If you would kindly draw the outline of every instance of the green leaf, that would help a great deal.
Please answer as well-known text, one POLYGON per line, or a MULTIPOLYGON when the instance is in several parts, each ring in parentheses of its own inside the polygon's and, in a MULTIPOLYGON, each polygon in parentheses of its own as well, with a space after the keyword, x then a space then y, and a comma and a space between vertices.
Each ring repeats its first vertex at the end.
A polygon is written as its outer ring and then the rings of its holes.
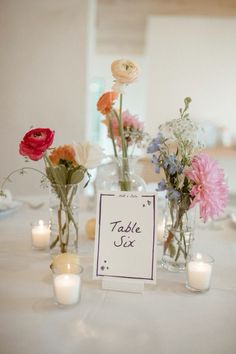
POLYGON ((173 243, 170 243, 168 246, 169 253, 171 258, 173 258, 175 256, 176 252, 176 251, 175 247, 173 243))
POLYGON ((59 184, 64 185, 67 183, 67 170, 65 166, 63 165, 59 165, 55 167, 54 166, 54 171, 57 177, 57 181, 54 182, 58 183, 59 181, 59 184))
POLYGON ((192 99, 190 97, 186 97, 184 100, 185 105, 189 105, 191 103, 192 99))
POLYGON ((87 178, 88 178, 84 186, 82 187, 85 188, 86 188, 89 183, 91 178, 91 174, 87 171, 86 170, 87 178))
POLYGON ((53 172, 51 167, 47 167, 46 170, 46 174, 52 186, 53 185, 57 185, 57 184, 61 186, 60 188, 56 188, 56 186, 54 186, 54 189, 60 199, 61 193, 62 192, 64 193, 64 185, 68 184, 67 183, 67 171, 66 167, 62 165, 57 165, 59 166, 53 167, 53 172), (56 179, 55 180, 54 175, 56 175, 56 179), (62 187, 63 189, 61 189, 62 187))
POLYGON ((0 196, 6 198, 7 197, 3 190, 0 190, 0 196))
POLYGON ((50 167, 46 167, 46 173, 47 177, 51 183, 52 184, 56 183, 55 182, 53 177, 52 172, 50 167))
POLYGON ((84 170, 79 168, 80 169, 76 169, 71 175, 69 183, 72 184, 80 183, 83 180, 84 176, 84 170))

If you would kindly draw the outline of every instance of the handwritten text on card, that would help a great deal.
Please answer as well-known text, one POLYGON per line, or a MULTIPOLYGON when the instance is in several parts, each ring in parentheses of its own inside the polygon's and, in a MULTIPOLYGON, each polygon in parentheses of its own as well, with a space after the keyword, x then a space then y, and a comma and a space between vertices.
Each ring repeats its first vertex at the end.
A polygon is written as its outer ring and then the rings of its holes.
POLYGON ((97 215, 95 248, 94 277, 114 277, 136 279, 140 279, 150 282, 155 282, 155 258, 156 254, 155 231, 156 205, 156 195, 152 193, 128 192, 116 193, 100 193, 99 195, 97 215))

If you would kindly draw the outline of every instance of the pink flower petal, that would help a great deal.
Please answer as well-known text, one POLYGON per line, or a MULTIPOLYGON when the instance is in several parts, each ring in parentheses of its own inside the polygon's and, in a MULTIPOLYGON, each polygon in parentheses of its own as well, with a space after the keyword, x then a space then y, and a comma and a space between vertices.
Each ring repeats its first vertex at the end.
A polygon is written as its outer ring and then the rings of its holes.
POLYGON ((224 209, 226 206, 228 198, 228 189, 226 183, 225 184, 224 172, 218 165, 216 161, 210 158, 207 154, 201 153, 193 158, 192 162, 191 167, 186 170, 185 174, 193 184, 190 194, 193 199, 190 207, 194 207, 198 202, 200 206, 200 217, 206 222, 210 218, 217 216, 224 211, 224 209))

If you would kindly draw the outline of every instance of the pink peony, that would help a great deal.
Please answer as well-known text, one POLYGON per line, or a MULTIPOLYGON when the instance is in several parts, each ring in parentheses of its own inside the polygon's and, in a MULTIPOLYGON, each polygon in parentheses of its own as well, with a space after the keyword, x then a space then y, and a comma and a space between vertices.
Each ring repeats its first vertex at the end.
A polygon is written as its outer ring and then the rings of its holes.
POLYGON ((193 186, 191 190, 190 189, 190 194, 193 199, 190 207, 195 206, 199 201, 200 207, 200 217, 204 219, 204 223, 210 218, 217 216, 224 211, 225 206, 226 207, 228 196, 228 189, 226 183, 225 184, 224 172, 218 165, 216 161, 210 158, 207 154, 201 153, 193 158, 191 166, 188 170, 185 171, 185 175, 193 182, 193 186))

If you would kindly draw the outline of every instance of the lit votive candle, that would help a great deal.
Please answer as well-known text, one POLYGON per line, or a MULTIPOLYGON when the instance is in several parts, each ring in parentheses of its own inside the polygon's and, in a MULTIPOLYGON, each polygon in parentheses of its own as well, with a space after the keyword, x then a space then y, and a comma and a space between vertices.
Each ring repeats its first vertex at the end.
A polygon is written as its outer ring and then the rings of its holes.
POLYGON ((187 281, 186 285, 190 290, 197 291, 205 291, 209 289, 211 280, 212 270, 214 259, 208 255, 200 254, 202 253, 196 253, 190 257, 190 259, 187 264, 187 281))
POLYGON ((34 248, 41 249, 45 249, 49 248, 50 238, 50 226, 45 224, 43 220, 39 220, 37 224, 33 224, 32 227, 32 233, 31 231, 32 237, 32 244, 34 248))
POLYGON ((66 270, 64 266, 59 269, 52 268, 53 274, 53 279, 54 293, 56 300, 59 305, 74 305, 79 301, 81 292, 81 274, 83 269, 81 266, 68 264, 67 266, 68 270, 66 270), (62 274, 60 269, 64 269, 62 274))

